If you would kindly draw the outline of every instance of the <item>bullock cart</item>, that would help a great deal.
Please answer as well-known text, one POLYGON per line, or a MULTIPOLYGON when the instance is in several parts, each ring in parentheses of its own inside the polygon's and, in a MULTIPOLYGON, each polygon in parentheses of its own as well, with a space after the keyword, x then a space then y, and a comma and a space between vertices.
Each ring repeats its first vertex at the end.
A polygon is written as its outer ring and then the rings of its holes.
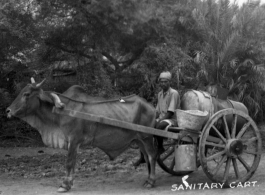
POLYGON ((239 110, 231 108, 221 110, 208 117, 206 121, 199 130, 190 129, 179 127, 170 127, 165 131, 158 130, 153 128, 130 123, 101 116, 71 110, 56 108, 54 107, 53 112, 63 115, 105 124, 139 132, 160 136, 165 138, 164 143, 165 152, 159 155, 157 162, 163 170, 173 175, 179 176, 188 174, 196 170, 200 165, 209 179, 217 183, 223 183, 227 185, 233 183, 246 182, 252 177, 260 162, 262 146, 260 134, 255 122, 246 114, 239 110), (182 170, 177 169, 176 158, 185 158, 182 156, 176 156, 176 149, 182 145, 188 145, 192 144, 196 146, 195 157, 197 163, 195 168, 189 168, 182 170), (237 121, 243 119, 244 123, 239 125, 237 121))

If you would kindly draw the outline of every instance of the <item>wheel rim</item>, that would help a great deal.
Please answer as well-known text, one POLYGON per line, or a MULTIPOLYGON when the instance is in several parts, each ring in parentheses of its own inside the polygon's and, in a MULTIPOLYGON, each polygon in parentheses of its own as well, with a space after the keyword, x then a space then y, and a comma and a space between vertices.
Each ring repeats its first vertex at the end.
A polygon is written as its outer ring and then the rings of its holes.
POLYGON ((200 141, 199 154, 202 167, 206 175, 214 182, 224 183, 227 185, 233 182, 233 183, 244 182, 251 178, 257 168, 260 161, 262 145, 259 131, 253 120, 246 114, 240 111, 232 109, 225 109, 214 114, 204 127, 200 141), (245 122, 241 128, 237 128, 237 124, 238 120, 243 118, 245 122), (231 117, 232 121, 228 124, 227 117, 231 117), (213 140, 211 134, 215 135, 213 140), (223 134, 220 127, 223 127, 223 134))
POLYGON ((159 155, 157 161, 159 166, 165 171, 173 175, 177 176, 181 176, 189 174, 193 172, 194 171, 175 171, 175 146, 177 143, 177 141, 172 139, 169 139, 165 141, 164 140, 163 145, 166 151, 159 155))

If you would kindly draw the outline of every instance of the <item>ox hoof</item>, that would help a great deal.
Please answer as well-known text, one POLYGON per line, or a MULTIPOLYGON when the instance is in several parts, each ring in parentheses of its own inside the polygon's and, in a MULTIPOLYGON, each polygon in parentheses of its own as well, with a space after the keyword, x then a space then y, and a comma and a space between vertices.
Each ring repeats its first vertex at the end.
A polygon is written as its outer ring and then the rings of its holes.
POLYGON ((68 192, 70 189, 70 187, 66 187, 60 186, 58 190, 56 191, 60 193, 68 192))
POLYGON ((156 185, 153 184, 156 182, 151 181, 147 181, 149 180, 145 181, 143 185, 144 187, 150 189, 148 188, 152 188, 156 185))

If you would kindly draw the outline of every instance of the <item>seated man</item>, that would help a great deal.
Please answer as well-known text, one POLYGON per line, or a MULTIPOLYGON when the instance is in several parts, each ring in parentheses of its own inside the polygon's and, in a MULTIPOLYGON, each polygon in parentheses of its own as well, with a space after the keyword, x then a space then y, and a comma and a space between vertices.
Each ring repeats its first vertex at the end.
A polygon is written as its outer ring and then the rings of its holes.
MULTIPOLYGON (((175 110, 179 108, 180 108, 180 97, 178 92, 170 87, 172 77, 170 72, 166 71, 167 72, 162 72, 159 77, 159 84, 162 90, 158 93, 158 100, 156 108, 156 112, 157 116, 155 128, 162 130, 166 129, 166 127, 171 126, 177 126, 177 122, 175 114, 175 110)), ((157 140, 158 150, 158 154, 160 154, 164 152, 163 143, 163 138, 158 136, 155 136, 157 140)), ((145 162, 143 156, 142 153, 140 158, 136 163, 135 161, 134 166, 139 166, 140 164, 145 162)))

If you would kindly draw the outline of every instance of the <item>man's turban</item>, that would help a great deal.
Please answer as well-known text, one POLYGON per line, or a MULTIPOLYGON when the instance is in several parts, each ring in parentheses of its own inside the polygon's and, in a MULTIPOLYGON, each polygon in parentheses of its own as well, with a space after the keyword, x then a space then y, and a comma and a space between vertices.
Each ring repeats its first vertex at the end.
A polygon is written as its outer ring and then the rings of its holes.
POLYGON ((171 80, 172 76, 170 72, 166 71, 167 72, 162 72, 159 77, 159 81, 161 79, 164 79, 171 80))

